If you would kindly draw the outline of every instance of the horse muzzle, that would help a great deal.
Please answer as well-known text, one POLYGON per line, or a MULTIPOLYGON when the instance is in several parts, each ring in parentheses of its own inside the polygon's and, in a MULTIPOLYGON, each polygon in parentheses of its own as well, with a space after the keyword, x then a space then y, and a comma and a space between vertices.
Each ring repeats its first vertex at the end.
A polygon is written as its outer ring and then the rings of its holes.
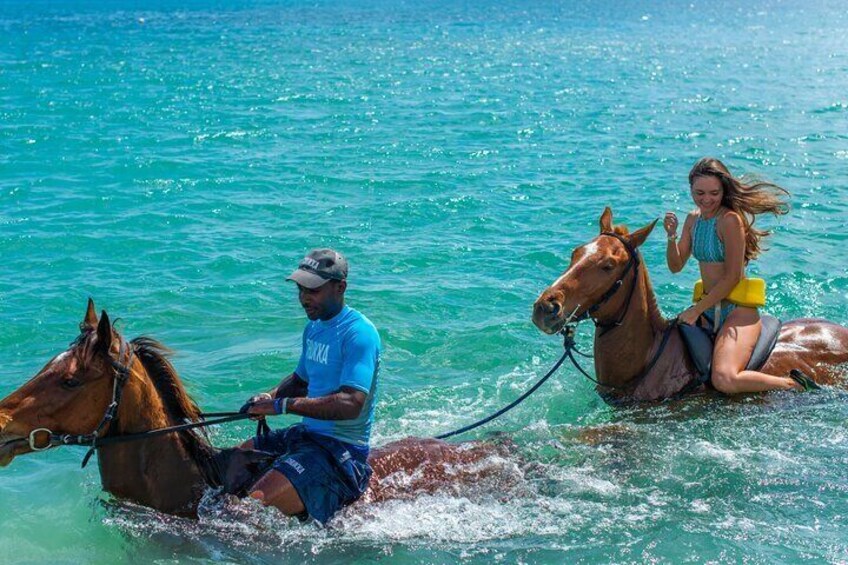
POLYGON ((550 335, 554 334, 561 329, 565 322, 562 304, 558 300, 542 296, 538 299, 534 305, 533 309, 532 320, 535 325, 543 332, 550 335))
POLYGON ((4 467, 10 464, 14 457, 30 451, 29 440, 24 436, 22 436, 9 429, 12 418, 8 414, 0 412, 0 467, 4 467))
POLYGON ((0 468, 8 466, 16 456, 30 451, 28 440, 25 438, 9 434, 0 434, 0 468))

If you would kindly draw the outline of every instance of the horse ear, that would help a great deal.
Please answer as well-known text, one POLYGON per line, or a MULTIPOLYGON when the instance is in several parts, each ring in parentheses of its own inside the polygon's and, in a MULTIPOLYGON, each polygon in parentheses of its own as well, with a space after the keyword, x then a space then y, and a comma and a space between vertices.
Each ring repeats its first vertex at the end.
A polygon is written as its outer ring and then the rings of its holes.
POLYGON ((99 348, 108 352, 112 342, 113 334, 112 326, 108 316, 105 310, 103 310, 97 328, 98 348, 99 348))
POLYGON ((648 225, 636 231, 629 235, 629 241, 631 245, 635 248, 641 246, 646 240, 654 228, 659 219, 656 219, 648 225))
POLYGON ((606 206, 600 218, 600 229, 601 233, 609 232, 613 232, 612 217, 612 212, 609 206, 606 206))
POLYGON ((98 323, 98 319, 96 313, 95 306, 92 298, 88 299, 87 311, 85 315, 84 319, 80 325, 80 329, 83 331, 88 330, 92 330, 96 328, 98 323))

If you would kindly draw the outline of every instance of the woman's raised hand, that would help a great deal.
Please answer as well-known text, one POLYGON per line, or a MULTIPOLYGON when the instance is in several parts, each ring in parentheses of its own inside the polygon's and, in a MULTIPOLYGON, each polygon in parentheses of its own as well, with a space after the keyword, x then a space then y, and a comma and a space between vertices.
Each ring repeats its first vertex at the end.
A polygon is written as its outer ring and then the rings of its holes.
POLYGON ((677 229, 679 224, 678 220, 676 216, 673 212, 667 212, 665 215, 663 225, 666 231, 668 236, 672 236, 677 235, 677 229))

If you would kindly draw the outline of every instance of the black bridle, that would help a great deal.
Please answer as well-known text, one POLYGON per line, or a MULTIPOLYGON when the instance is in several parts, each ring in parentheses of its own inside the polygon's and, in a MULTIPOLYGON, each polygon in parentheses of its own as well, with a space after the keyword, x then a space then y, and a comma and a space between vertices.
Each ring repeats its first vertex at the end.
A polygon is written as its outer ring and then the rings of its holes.
POLYGON ((587 319, 591 319, 596 327, 608 330, 621 325, 629 309, 638 281, 641 260, 638 251, 623 237, 613 232, 602 232, 599 236, 608 236, 617 239, 628 252, 628 262, 622 274, 600 298, 596 303, 588 308, 581 315, 574 316, 576 309, 567 319, 559 333, 563 335, 565 352, 574 366, 585 377, 599 386, 615 390, 623 391, 636 388, 655 366, 666 346, 672 331, 676 324, 676 320, 669 324, 665 331, 660 345, 645 369, 635 376, 627 381, 627 387, 601 383, 586 372, 580 365, 573 354, 576 353, 586 358, 593 357, 579 351, 576 347, 575 340, 577 325, 587 319), (600 322, 593 315, 610 300, 623 287, 625 278, 633 269, 633 280, 623 308, 620 314, 614 322, 600 322))
MULTIPOLYGON (((86 446, 90 448, 82 460, 82 467, 84 468, 97 448, 108 445, 153 438, 161 435, 250 418, 250 414, 234 412, 208 413, 204 416, 223 416, 219 418, 130 434, 100 437, 105 427, 116 420, 123 390, 131 374, 131 369, 135 356, 133 345, 120 336, 118 358, 114 359, 109 351, 107 354, 108 360, 114 371, 112 399, 99 423, 91 433, 78 435, 72 434, 57 434, 46 428, 38 428, 31 431, 28 438, 13 441, 27 442, 33 451, 41 451, 62 446, 86 446)), ((80 341, 87 335, 83 333, 76 342, 80 341)))
POLYGON ((622 274, 598 300, 595 304, 591 306, 578 316, 566 320, 566 326, 572 323, 576 324, 590 318, 597 327, 608 328, 620 326, 629 308, 638 280, 641 261, 638 251, 623 237, 613 232, 602 232, 599 236, 608 236, 617 239, 624 247, 628 253, 628 261, 622 274), (631 270, 633 270, 633 281, 624 306, 616 321, 612 322, 600 322, 594 317, 595 313, 614 297, 624 284, 625 279, 631 270))

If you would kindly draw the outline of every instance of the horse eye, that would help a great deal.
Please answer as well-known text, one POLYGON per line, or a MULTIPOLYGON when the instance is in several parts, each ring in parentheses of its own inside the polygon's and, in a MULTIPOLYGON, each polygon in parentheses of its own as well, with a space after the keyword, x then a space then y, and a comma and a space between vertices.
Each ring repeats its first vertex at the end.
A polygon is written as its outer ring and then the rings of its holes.
POLYGON ((607 263, 607 264, 602 265, 601 269, 607 272, 613 271, 615 269, 615 265, 611 263, 607 263))
POLYGON ((82 385, 81 381, 75 378, 71 378, 67 379, 63 379, 62 383, 62 387, 68 390, 72 390, 77 388, 82 385))

